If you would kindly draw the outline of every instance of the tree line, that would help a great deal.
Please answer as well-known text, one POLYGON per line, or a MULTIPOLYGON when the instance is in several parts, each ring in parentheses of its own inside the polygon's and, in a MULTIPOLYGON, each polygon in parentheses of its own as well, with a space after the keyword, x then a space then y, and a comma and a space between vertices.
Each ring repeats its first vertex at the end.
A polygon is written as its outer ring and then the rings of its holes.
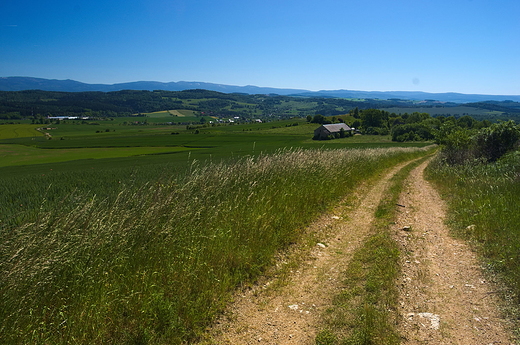
POLYGON ((307 116, 307 121, 313 123, 321 124, 338 123, 345 123, 363 134, 374 135, 391 135, 393 141, 401 142, 410 141, 424 141, 433 140, 443 135, 447 128, 455 128, 469 130, 477 130, 489 127, 493 124, 488 120, 479 121, 468 115, 457 118, 451 116, 447 117, 443 116, 432 117, 427 113, 414 112, 410 114, 406 113, 402 114, 391 113, 387 111, 378 109, 360 109, 356 107, 343 116, 326 117, 320 114, 313 116, 307 116))

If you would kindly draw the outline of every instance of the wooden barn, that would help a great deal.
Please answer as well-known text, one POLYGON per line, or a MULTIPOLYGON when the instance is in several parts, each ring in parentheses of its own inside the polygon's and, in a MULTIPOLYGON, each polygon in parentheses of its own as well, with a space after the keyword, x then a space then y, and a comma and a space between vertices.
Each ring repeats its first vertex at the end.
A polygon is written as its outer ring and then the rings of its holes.
POLYGON ((339 123, 337 124, 329 124, 323 125, 318 128, 314 131, 314 139, 317 140, 323 140, 328 139, 330 135, 336 136, 336 134, 340 134, 342 128, 345 133, 347 133, 353 130, 349 126, 344 123, 339 123))

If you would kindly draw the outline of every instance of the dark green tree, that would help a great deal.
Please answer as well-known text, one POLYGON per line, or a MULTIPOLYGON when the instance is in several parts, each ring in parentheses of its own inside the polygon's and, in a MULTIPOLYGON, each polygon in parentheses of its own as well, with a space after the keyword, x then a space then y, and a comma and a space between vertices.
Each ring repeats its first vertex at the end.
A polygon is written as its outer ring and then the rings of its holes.
POLYGON ((479 155, 490 162, 496 161, 506 153, 518 147, 520 136, 520 129, 519 125, 516 125, 514 121, 511 120, 506 122, 501 122, 494 124, 489 127, 481 129, 474 138, 479 155))
POLYGON ((373 127, 382 127, 383 123, 383 115, 381 111, 377 109, 366 109, 361 112, 361 116, 362 122, 364 128, 373 127))
POLYGON ((311 123, 324 124, 329 123, 323 115, 319 114, 318 114, 314 116, 311 122, 311 123))
POLYGON ((359 119, 360 118, 358 106, 357 108, 356 106, 352 112, 352 116, 357 119, 359 119))

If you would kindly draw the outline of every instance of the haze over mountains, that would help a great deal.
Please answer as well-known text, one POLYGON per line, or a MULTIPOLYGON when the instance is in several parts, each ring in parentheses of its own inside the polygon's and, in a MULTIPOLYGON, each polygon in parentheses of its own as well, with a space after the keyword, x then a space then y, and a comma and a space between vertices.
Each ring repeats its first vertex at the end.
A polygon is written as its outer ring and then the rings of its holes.
POLYGON ((344 90, 330 90, 312 91, 300 89, 289 89, 253 86, 238 86, 200 82, 188 82, 184 81, 172 82, 138 81, 134 82, 111 84, 89 84, 71 80, 62 80, 25 77, 0 77, 0 91, 18 91, 38 89, 48 91, 76 92, 95 91, 106 92, 124 90, 156 90, 179 91, 190 89, 203 89, 227 93, 266 94, 273 94, 297 96, 320 97, 360 98, 377 99, 399 99, 420 101, 425 100, 433 100, 444 102, 465 103, 487 101, 520 101, 520 95, 488 95, 453 93, 431 93, 416 91, 366 91, 344 90))

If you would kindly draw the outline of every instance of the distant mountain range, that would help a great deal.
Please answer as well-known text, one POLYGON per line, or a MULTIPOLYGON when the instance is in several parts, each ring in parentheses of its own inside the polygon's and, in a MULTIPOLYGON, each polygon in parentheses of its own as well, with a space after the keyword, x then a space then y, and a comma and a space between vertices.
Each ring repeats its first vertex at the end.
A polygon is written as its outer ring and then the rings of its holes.
POLYGON ((251 86, 238 86, 199 82, 187 82, 183 81, 166 83, 151 81, 141 81, 112 84, 89 84, 71 80, 62 80, 25 77, 0 77, 0 91, 18 91, 38 89, 48 91, 78 92, 91 91, 99 91, 106 92, 124 90, 156 90, 179 91, 191 89, 202 89, 227 93, 264 94, 271 94, 312 97, 330 97, 376 99, 398 99, 419 101, 430 100, 445 102, 463 103, 489 101, 513 101, 520 102, 520 95, 488 95, 453 93, 431 93, 415 91, 366 91, 344 90, 332 90, 312 91, 300 89, 287 89, 251 86))

